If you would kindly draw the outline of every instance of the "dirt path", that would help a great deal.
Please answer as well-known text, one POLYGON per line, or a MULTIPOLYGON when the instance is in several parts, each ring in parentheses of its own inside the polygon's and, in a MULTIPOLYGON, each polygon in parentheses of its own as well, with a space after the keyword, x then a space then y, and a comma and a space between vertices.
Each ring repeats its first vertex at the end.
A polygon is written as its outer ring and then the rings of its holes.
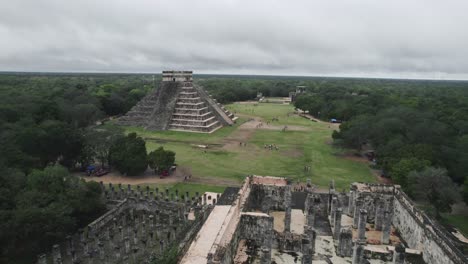
POLYGON ((153 184, 173 184, 186 182, 187 183, 193 183, 210 185, 229 186, 237 186, 241 184, 238 181, 230 179, 217 178, 209 177, 199 177, 193 176, 189 179, 186 179, 184 169, 178 169, 175 173, 170 176, 161 179, 158 175, 155 175, 152 171, 148 170, 144 175, 138 176, 124 176, 117 172, 112 172, 106 175, 100 177, 92 176, 86 176, 82 173, 76 173, 75 175, 82 178, 86 181, 94 181, 99 182, 101 181, 105 184, 111 183, 114 184, 118 184, 120 183, 124 185, 130 184, 130 185, 153 184))
MULTIPOLYGON (((272 124, 267 125, 266 122, 259 117, 255 116, 247 115, 243 115, 241 116, 250 118, 250 120, 246 122, 239 126, 237 130, 223 140, 224 144, 223 149, 228 150, 232 150, 241 147, 240 142, 244 143, 248 141, 252 136, 256 130, 267 130, 282 131, 285 127, 284 125, 270 125, 272 124)), ((288 125, 286 128, 287 131, 310 131, 311 129, 307 127, 303 126, 292 125, 288 125)))
POLYGON ((259 118, 253 118, 248 121, 240 125, 237 130, 223 140, 224 144, 223 149, 228 150, 232 150, 240 147, 240 142, 244 143, 248 141, 252 136, 256 128, 261 122, 259 118))

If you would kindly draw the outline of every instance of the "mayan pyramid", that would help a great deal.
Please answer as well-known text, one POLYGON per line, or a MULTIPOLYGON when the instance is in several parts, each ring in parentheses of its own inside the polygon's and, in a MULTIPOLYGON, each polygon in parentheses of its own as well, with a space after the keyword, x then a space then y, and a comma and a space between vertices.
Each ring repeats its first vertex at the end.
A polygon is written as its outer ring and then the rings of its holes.
POLYGON ((192 71, 163 71, 162 76, 162 81, 160 87, 146 96, 125 115, 118 119, 118 123, 122 125, 135 126, 143 127, 149 130, 171 130, 210 133, 226 125, 232 125, 237 118, 214 99, 201 87, 193 84, 192 71))

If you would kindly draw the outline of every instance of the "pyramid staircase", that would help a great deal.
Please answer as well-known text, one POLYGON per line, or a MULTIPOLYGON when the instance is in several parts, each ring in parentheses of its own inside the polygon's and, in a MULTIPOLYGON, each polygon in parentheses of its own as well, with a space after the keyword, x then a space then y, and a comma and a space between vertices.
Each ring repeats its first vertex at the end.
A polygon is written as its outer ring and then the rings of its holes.
POLYGON ((223 126, 217 119, 211 110, 200 96, 196 89, 193 86, 192 82, 184 82, 182 89, 177 98, 176 104, 169 127, 170 130, 179 130, 201 132, 209 133, 214 131, 223 126))
POLYGON ((148 123, 151 117, 153 112, 154 106, 157 102, 157 93, 151 93, 146 96, 133 107, 126 115, 119 118, 119 124, 123 125, 136 126, 141 126, 145 127, 148 123))

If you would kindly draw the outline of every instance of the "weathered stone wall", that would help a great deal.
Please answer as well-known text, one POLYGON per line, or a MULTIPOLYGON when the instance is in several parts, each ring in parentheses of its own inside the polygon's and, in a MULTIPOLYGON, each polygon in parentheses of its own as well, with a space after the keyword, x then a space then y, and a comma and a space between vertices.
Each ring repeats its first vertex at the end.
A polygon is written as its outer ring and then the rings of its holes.
POLYGON ((246 209, 249 211, 254 211, 259 210, 267 214, 270 210, 281 211, 286 210, 284 205, 286 190, 287 186, 276 186, 268 185, 252 184, 251 187, 251 194, 250 194, 246 209))
POLYGON ((448 234, 439 225, 429 218, 422 212, 416 208, 409 198, 402 192, 400 188, 396 188, 395 193, 394 210, 392 223, 410 248, 420 249, 423 253, 423 258, 426 263, 463 264, 468 262, 468 261, 458 249, 451 239, 447 238, 448 234))
POLYGON ((160 88, 158 89, 157 102, 155 105, 148 123, 147 129, 156 130, 167 130, 171 120, 177 100, 177 96, 180 92, 182 88, 182 82, 162 82, 160 88))

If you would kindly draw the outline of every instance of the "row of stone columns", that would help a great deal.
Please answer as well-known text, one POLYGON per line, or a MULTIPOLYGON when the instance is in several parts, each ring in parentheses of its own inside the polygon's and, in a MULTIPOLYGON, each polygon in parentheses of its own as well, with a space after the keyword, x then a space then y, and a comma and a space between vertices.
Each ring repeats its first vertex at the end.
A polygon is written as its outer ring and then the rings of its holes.
POLYGON ((310 193, 306 197, 305 205, 306 221, 304 228, 304 233, 301 238, 302 250, 303 257, 302 264, 311 264, 313 256, 315 252, 315 245, 317 234, 314 227, 317 213, 318 209, 317 200, 318 198, 310 193))
MULTIPOLYGON (((177 190, 173 193, 169 193, 169 189, 166 188, 165 191, 160 191, 158 187, 154 187, 154 192, 148 185, 144 188, 139 185, 136 186, 137 190, 132 189, 130 184, 128 184, 126 189, 119 183, 116 188, 112 183, 109 183, 107 189, 103 182, 100 182, 101 186, 106 197, 111 200, 122 200, 128 197, 131 197, 143 199, 150 199, 167 201, 186 202, 184 203, 195 202, 201 202, 202 201, 198 192, 196 192, 194 197, 190 197, 189 191, 179 195, 179 191, 177 190)), ((206 198, 203 202, 203 204, 206 204, 206 198)), ((216 198, 219 199, 219 194, 216 198)))
MULTIPOLYGON (((162 253, 166 244, 176 239, 176 234, 179 229, 173 223, 176 218, 169 216, 167 220, 168 224, 163 227, 159 224, 160 218, 158 212, 155 217, 153 214, 148 215, 143 212, 139 218, 131 208, 127 213, 123 214, 119 219, 113 218, 106 228, 99 230, 94 230, 89 226, 86 233, 82 228, 78 233, 75 240, 72 236, 68 236, 65 245, 66 263, 114 263, 117 261, 126 260, 130 263, 136 263, 138 255, 149 253, 162 253)), ((54 245, 51 256, 54 264, 60 264, 64 262, 61 253, 59 245, 54 245)), ((43 254, 38 257, 38 264, 47 264, 47 256, 43 254)))

